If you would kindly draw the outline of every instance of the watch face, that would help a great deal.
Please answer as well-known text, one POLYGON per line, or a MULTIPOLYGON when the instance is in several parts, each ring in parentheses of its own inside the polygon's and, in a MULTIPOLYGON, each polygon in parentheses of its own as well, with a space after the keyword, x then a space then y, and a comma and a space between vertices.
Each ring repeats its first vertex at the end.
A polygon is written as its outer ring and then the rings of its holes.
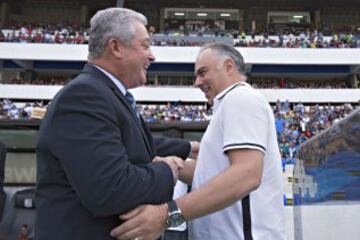
POLYGON ((168 217, 167 222, 167 226, 170 227, 177 227, 184 223, 185 221, 185 220, 182 214, 178 211, 173 211, 175 212, 171 212, 168 217))

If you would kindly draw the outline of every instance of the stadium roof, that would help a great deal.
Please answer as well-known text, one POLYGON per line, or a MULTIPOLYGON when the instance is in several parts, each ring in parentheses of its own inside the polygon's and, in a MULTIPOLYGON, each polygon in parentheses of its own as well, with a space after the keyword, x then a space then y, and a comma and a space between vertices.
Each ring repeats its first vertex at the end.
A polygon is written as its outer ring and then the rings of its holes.
POLYGON ((254 0, 224 0, 220 1, 204 0, 182 0, 181 2, 177 1, 159 0, 139 0, 135 1, 125 0, 125 6, 131 6, 132 4, 136 4, 159 5, 165 7, 181 7, 185 6, 190 7, 206 7, 210 8, 217 7, 240 8, 252 7, 256 6, 261 7, 281 7, 312 8, 333 7, 358 6, 359 2, 356 0, 319 0, 315 1, 311 0, 254 0))
MULTIPOLYGON (((123 0, 125 7, 139 9, 143 9, 148 6, 155 7, 178 7, 201 8, 230 8, 241 9, 251 7, 280 8, 292 10, 305 9, 311 10, 316 9, 329 8, 333 7, 346 8, 346 7, 355 8, 359 6, 359 0, 319 0, 315 1, 311 0, 242 0, 224 0, 220 1, 206 0, 184 0, 180 1, 172 0, 123 0)), ((56 2, 62 3, 67 2, 79 5, 85 5, 97 8, 101 8, 113 6, 116 6, 117 0, 100 0, 102 1, 94 0, 42 0, 2 0, 8 3, 12 6, 20 6, 26 3, 36 4, 37 2, 40 4, 47 3, 52 3, 56 6, 56 2)))

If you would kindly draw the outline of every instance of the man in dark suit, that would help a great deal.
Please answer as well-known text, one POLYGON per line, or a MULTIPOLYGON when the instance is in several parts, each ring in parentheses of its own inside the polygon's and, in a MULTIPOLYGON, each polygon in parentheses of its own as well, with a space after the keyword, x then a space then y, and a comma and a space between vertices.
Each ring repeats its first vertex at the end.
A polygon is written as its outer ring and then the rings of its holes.
POLYGON ((147 68, 155 58, 150 49, 150 39, 146 29, 146 18, 138 13, 127 9, 114 8, 98 11, 91 21, 88 63, 81 74, 64 87, 53 99, 42 122, 38 137, 37 149, 37 190, 36 194, 37 214, 35 233, 35 240, 92 240, 114 239, 110 236, 110 230, 121 223, 118 216, 141 204, 148 203, 157 204, 166 202, 172 198, 174 184, 177 179, 178 167, 181 163, 179 157, 185 159, 191 151, 191 145, 188 141, 157 137, 152 137, 142 118, 133 107, 135 101, 128 90, 145 84, 147 68), (155 156, 161 156, 160 161, 152 161, 155 156))

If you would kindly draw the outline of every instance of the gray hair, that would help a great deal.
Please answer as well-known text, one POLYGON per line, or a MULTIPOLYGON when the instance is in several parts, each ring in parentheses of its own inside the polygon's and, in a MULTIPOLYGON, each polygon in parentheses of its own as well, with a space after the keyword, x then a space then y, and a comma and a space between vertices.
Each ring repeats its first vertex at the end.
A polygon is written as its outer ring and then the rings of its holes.
POLYGON ((208 49, 209 49, 217 53, 217 56, 222 59, 220 60, 230 59, 234 62, 237 69, 240 74, 245 75, 244 67, 244 63, 242 55, 232 46, 231 45, 220 42, 213 42, 215 43, 210 43, 203 46, 200 50, 199 54, 208 49))
POLYGON ((112 38, 115 38, 127 45, 130 45, 135 33, 134 22, 139 22, 147 26, 147 21, 146 17, 142 14, 129 9, 123 8, 109 8, 102 10, 98 11, 90 20, 90 33, 88 49, 89 50, 88 59, 95 59, 101 57, 109 40, 112 38))

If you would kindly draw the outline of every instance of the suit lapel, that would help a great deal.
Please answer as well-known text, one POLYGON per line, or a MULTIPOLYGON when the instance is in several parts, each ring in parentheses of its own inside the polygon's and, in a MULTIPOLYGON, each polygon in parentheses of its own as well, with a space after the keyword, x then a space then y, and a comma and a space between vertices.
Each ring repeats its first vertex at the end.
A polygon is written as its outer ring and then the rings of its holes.
POLYGON ((103 73, 98 69, 90 64, 86 64, 84 68, 84 72, 87 73, 91 74, 93 77, 95 74, 95 77, 107 84, 112 90, 117 97, 127 109, 129 113, 130 114, 131 114, 133 118, 135 123, 139 129, 142 135, 145 144, 149 154, 151 157, 154 154, 150 144, 151 140, 151 135, 150 137, 149 132, 146 126, 142 124, 143 122, 142 118, 139 120, 129 103, 125 97, 115 84, 103 73), (146 129, 147 131, 144 130, 146 129))
POLYGON ((132 108, 129 103, 126 99, 124 95, 116 88, 114 89, 113 90, 114 93, 126 107, 129 112, 132 116, 134 120, 135 123, 139 129, 143 137, 145 144, 150 155, 152 156, 152 152, 147 134, 145 132, 144 128, 145 128, 141 123, 141 122, 136 115, 132 109, 132 108))
POLYGON ((149 129, 146 125, 141 115, 140 114, 140 119, 142 127, 143 130, 147 137, 146 138, 148 141, 148 143, 150 147, 149 146, 149 150, 151 157, 151 159, 155 157, 155 151, 154 153, 155 148, 152 136, 151 137, 151 133, 149 129))

